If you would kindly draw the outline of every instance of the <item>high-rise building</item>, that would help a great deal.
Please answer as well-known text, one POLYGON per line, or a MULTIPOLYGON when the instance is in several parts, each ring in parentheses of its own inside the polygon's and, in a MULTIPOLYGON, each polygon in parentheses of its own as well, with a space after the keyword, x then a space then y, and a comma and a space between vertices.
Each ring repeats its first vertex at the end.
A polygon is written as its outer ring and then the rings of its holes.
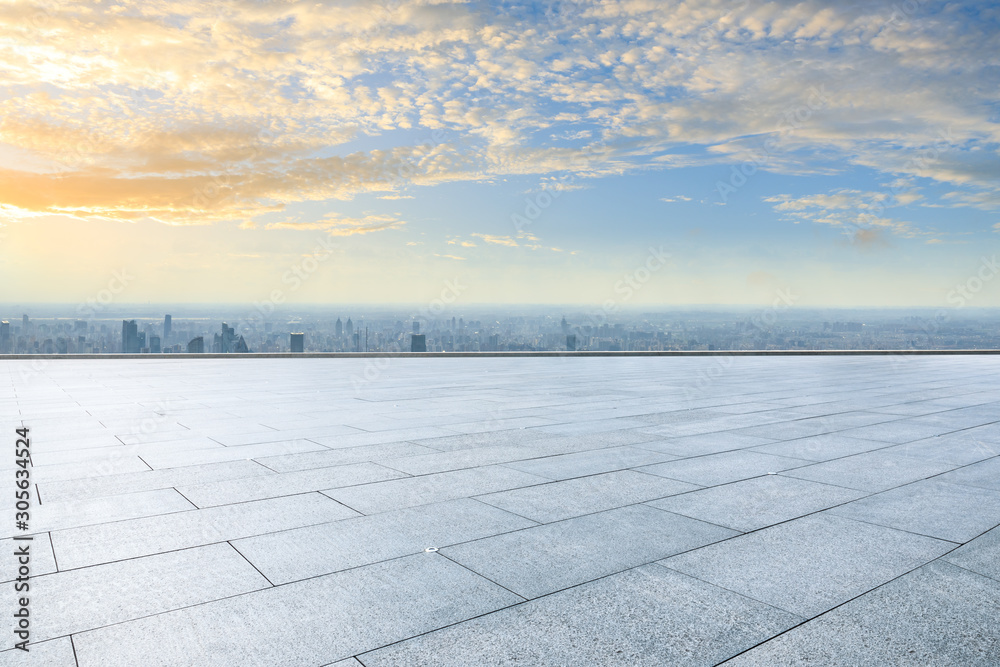
POLYGON ((343 334, 343 324, 339 316, 335 324, 335 334, 337 338, 342 338, 343 334))
POLYGON ((233 327, 229 327, 224 321, 221 326, 221 333, 215 334, 213 344, 213 351, 221 353, 229 353, 233 352, 236 341, 236 335, 233 327))
POLYGON ((561 329, 564 335, 568 335, 569 334, 570 326, 564 316, 561 321, 561 329))
POLYGON ((304 333, 290 333, 290 350, 294 353, 300 353, 304 352, 304 333))
POLYGON ((204 338, 200 336, 193 339, 188 343, 187 348, 187 353, 204 353, 204 338))
POLYGON ((10 325, 8 321, 0 321, 0 353, 7 354, 11 353, 11 348, 10 325))
POLYGON ((354 330, 354 326, 351 318, 348 318, 345 331, 346 335, 349 339, 353 338, 354 330))
POLYGON ((149 347, 150 353, 157 354, 161 353, 161 338, 157 336, 151 336, 149 340, 149 347))
POLYGON ((22 326, 23 328, 22 333, 27 333, 30 323, 29 317, 27 314, 23 314, 22 321, 22 326))
POLYGON ((172 318, 170 314, 166 314, 164 318, 163 335, 163 340, 167 342, 170 338, 172 330, 172 318))
POLYGON ((127 321, 123 319, 122 328, 122 352, 128 354, 139 353, 141 347, 139 343, 139 339, 136 321, 134 320, 127 321))
POLYGON ((422 334, 413 334, 411 337, 411 352, 426 352, 426 336, 422 334))
POLYGON ((566 335, 566 351, 576 351, 576 335, 566 335))
POLYGON ((236 353, 248 353, 249 351, 248 345, 246 343, 244 338, 241 334, 237 340, 234 344, 233 351, 236 353))

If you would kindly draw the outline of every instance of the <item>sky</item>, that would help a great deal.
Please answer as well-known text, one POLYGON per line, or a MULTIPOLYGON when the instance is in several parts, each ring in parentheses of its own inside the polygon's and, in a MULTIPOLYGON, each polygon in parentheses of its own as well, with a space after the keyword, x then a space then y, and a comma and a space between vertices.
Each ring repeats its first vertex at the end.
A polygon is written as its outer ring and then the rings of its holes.
POLYGON ((137 2, 0 2, 0 302, 78 302, 112 293, 116 302, 596 304, 649 307, 703 304, 766 305, 782 298, 801 306, 998 307, 1000 294, 996 256, 1000 235, 1000 4, 922 0, 853 2, 600 0, 537 2, 453 2, 396 0, 347 2, 142 0, 137 2))

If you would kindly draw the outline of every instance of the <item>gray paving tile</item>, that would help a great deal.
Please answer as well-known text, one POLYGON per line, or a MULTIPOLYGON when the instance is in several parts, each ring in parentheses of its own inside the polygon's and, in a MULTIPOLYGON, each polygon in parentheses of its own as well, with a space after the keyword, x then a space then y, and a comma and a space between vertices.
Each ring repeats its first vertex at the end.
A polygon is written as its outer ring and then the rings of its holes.
POLYGON ((534 459, 553 454, 552 450, 546 449, 545 444, 541 441, 532 445, 514 446, 499 446, 442 452, 385 460, 382 465, 413 475, 421 475, 534 459))
MULTIPOLYGON (((174 489, 160 489, 156 490, 92 499, 54 502, 34 506, 32 510, 32 528, 41 531, 50 531, 163 514, 194 509, 193 505, 189 502, 174 489)), ((0 527, 0 536, 12 536, 18 533, 13 526, 0 527)))
POLYGON ((415 445, 420 445, 428 448, 427 453, 433 450, 444 451, 453 451, 483 447, 523 445, 530 442, 551 438, 553 436, 530 429, 521 429, 517 428, 475 433, 469 433, 417 440, 413 441, 415 445))
POLYGON ((479 494, 516 488, 547 482, 545 478, 500 466, 481 467, 414 477, 324 491, 326 495, 363 514, 369 514, 467 497, 479 494))
POLYGON ((837 515, 948 540, 963 543, 1000 523, 1000 491, 995 491, 947 483, 932 479, 913 483, 846 504, 828 511, 837 515))
POLYGON ((951 483, 966 485, 1000 491, 1000 456, 982 461, 942 474, 938 479, 951 483))
POLYGON ((574 419, 569 419, 561 423, 552 425, 535 427, 536 430, 556 435, 569 435, 581 433, 589 434, 633 428, 646 427, 648 423, 638 418, 621 418, 594 420, 584 417, 574 419))
POLYGON ((614 471, 666 461, 676 458, 672 455, 655 452, 631 446, 623 446, 554 456, 505 464, 507 467, 554 480, 561 480, 614 471))
POLYGON ((1000 603, 1000 582, 982 577, 939 561, 925 566, 759 646, 727 663, 726 667, 777 667, 807 664, 821 666, 860 665, 949 665, 968 667, 990 667, 1000 664, 1000 635, 995 620, 1000 603))
POLYGON ((860 522, 824 513, 805 517, 667 559, 663 565, 793 613, 810 618, 888 581, 945 553, 955 546, 951 543, 860 522))
POLYGON ((315 440, 313 438, 333 438, 348 435, 357 435, 363 431, 346 425, 320 425, 301 428, 288 428, 280 430, 262 427, 258 431, 239 433, 231 432, 216 436, 217 440, 225 446, 244 446, 271 443, 281 441, 315 440))
POLYGON ((98 466, 103 463, 113 465, 116 460, 128 457, 142 457, 152 454, 174 451, 187 451, 199 449, 219 448, 220 444, 205 438, 189 438, 184 439, 135 445, 124 445, 119 443, 115 446, 106 446, 75 449, 62 449, 58 451, 38 451, 33 454, 32 461, 36 467, 66 464, 77 464, 83 466, 98 466))
POLYGON ((683 457, 699 456, 758 446, 775 442, 771 439, 725 432, 696 435, 643 443, 639 447, 683 457))
POLYGON ((53 548, 61 569, 70 569, 192 547, 347 518, 358 514, 318 493, 307 494, 190 511, 59 531, 52 533, 53 548))
POLYGON ((22 667, 26 665, 33 667, 77 667, 72 645, 69 637, 64 637, 37 644, 30 640, 28 653, 15 649, 0 652, 0 667, 22 667))
POLYGON ((363 432, 356 434, 327 437, 316 437, 311 439, 327 447, 334 449, 398 442, 411 441, 454 435, 456 433, 448 429, 435 426, 427 426, 375 432, 363 432))
POLYGON ((839 431, 841 435, 869 440, 878 440, 900 444, 944 434, 956 429, 952 427, 915 422, 909 420, 901 420, 880 424, 839 431))
POLYGON ((429 547, 442 547, 533 526, 537 523, 470 499, 461 499, 356 518, 235 541, 233 545, 273 583, 280 584, 422 552, 429 547))
POLYGON ((471 665, 628 665, 656 667, 667 665, 712 665, 800 622, 799 617, 655 565, 647 565, 532 601, 362 655, 365 667, 402 667, 432 665, 443 667, 465 667, 471 665))
POLYGON ((736 535, 734 531, 641 505, 636 505, 561 521, 443 549, 441 553, 526 598, 532 598, 687 550, 736 535))
POLYGON ((847 437, 835 433, 772 443, 754 447, 752 451, 813 461, 821 462, 876 450, 889 448, 894 445, 881 441, 865 440, 847 437))
MULTIPOLYGON (((57 568, 48 533, 37 533, 30 536, 33 540, 14 540, 10 538, 0 540, 0 553, 11 555, 20 550, 24 543, 28 542, 30 577, 39 576, 55 572, 57 568)), ((19 570, 20 564, 12 557, 5 557, 0 563, 0 579, 3 583, 12 582, 20 575, 19 570)))
POLYGON ((279 497, 401 478, 406 477, 403 473, 372 463, 368 462, 339 466, 214 482, 193 486, 178 486, 178 491, 195 505, 200 508, 279 497))
POLYGON ((475 496, 478 500, 541 523, 547 523, 660 498, 701 488, 695 485, 636 472, 625 470, 483 495, 475 496))
MULTIPOLYGON (((270 587, 269 583, 230 545, 224 543, 152 556, 31 578, 32 642, 45 640, 270 587)), ((12 631, 4 634, 4 649, 12 646, 12 631)))
POLYGON ((942 462, 930 462, 888 453, 880 450, 846 457, 780 473, 793 477, 873 492, 881 491, 922 479, 928 478, 953 469, 955 465, 942 462))
POLYGON ((865 496, 865 492, 817 483, 779 475, 770 475, 701 490, 647 503, 652 506, 686 516, 745 532, 751 531, 809 514, 865 496))
POLYGON ((433 453, 435 449, 410 443, 403 442, 371 445, 332 450, 326 449, 320 451, 255 458, 257 462, 277 472, 290 472, 365 462, 376 462, 394 458, 433 453))
POLYGON ((252 461, 246 460, 209 464, 125 474, 97 478, 48 483, 39 483, 39 494, 43 503, 82 501, 88 499, 169 488, 185 484, 194 484, 264 475, 275 474, 272 471, 252 461))
POLYGON ((323 450, 327 448, 309 440, 298 439, 237 446, 222 446, 212 449, 201 449, 190 451, 157 453, 144 456, 143 460, 153 469, 162 469, 249 459, 268 456, 274 456, 323 450))
POLYGON ((958 466, 971 464, 1000 455, 1000 446, 976 440, 970 437, 964 436, 965 431, 889 447, 885 452, 928 461, 948 463, 958 466))
POLYGON ((72 462, 52 465, 39 466, 33 467, 32 478, 36 483, 42 484, 68 480, 90 478, 134 472, 148 471, 150 467, 138 456, 115 452, 119 455, 96 461, 90 461, 83 463, 72 462))
POLYGON ((683 459, 637 468, 641 472, 666 477, 704 486, 712 486, 799 467, 810 464, 803 460, 748 451, 735 451, 683 459))
POLYGON ((944 556, 943 560, 963 568, 1000 581, 1000 527, 996 527, 944 556))
POLYGON ((517 603, 518 597, 434 553, 407 557, 154 616, 75 635, 76 654, 80 667, 112 667, 138 665, 162 667, 196 663, 270 667, 277 665, 319 665, 333 662, 517 603))

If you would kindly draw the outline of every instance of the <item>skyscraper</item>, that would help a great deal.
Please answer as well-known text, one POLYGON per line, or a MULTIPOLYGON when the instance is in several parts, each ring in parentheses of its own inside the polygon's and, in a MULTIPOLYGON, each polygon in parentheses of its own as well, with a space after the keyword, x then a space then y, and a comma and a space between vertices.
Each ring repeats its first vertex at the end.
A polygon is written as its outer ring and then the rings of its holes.
POLYGON ((187 353, 204 353, 204 338, 200 336, 193 339, 188 343, 187 348, 187 353))
POLYGON ((335 334, 337 338, 341 338, 343 335, 343 325, 341 320, 339 316, 335 324, 335 334))
POLYGON ((413 334, 411 337, 411 352, 426 352, 426 336, 422 334, 413 334))
POLYGON ((149 349, 150 353, 154 354, 158 354, 162 352, 161 345, 161 338, 157 336, 150 336, 149 341, 149 349))
POLYGON ((221 326, 221 333, 214 335, 213 351, 221 353, 229 353, 233 352, 236 341, 236 335, 233 327, 229 327, 224 321, 221 326))
POLYGON ((348 318, 346 325, 346 334, 349 339, 353 337, 354 330, 354 326, 351 318, 348 318))
POLYGON ((166 314, 164 318, 163 335, 163 340, 167 342, 170 338, 172 329, 172 318, 170 314, 166 314))
POLYGON ((11 351, 10 324, 5 320, 0 323, 0 353, 9 354, 11 351))
POLYGON ((294 353, 300 353, 304 352, 304 333, 290 333, 290 350, 294 353))
POLYGON ((122 352, 127 354, 140 353, 140 346, 137 325, 135 320, 127 321, 123 319, 122 330, 122 352))

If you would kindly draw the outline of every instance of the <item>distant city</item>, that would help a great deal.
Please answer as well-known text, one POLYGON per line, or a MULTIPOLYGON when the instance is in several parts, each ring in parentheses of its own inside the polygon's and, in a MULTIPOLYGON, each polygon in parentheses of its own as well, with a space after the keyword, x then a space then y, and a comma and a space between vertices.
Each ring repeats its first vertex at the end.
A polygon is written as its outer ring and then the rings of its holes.
POLYGON ((48 304, 0 322, 0 354, 120 354, 346 352, 626 351, 995 349, 1000 347, 1000 310, 815 310, 783 308, 779 306, 754 311, 717 308, 610 313, 585 311, 577 307, 477 307, 461 313, 433 315, 383 309, 307 307, 294 311, 269 313, 269 317, 249 316, 230 306, 178 306, 155 316, 151 306, 81 318, 48 304))

